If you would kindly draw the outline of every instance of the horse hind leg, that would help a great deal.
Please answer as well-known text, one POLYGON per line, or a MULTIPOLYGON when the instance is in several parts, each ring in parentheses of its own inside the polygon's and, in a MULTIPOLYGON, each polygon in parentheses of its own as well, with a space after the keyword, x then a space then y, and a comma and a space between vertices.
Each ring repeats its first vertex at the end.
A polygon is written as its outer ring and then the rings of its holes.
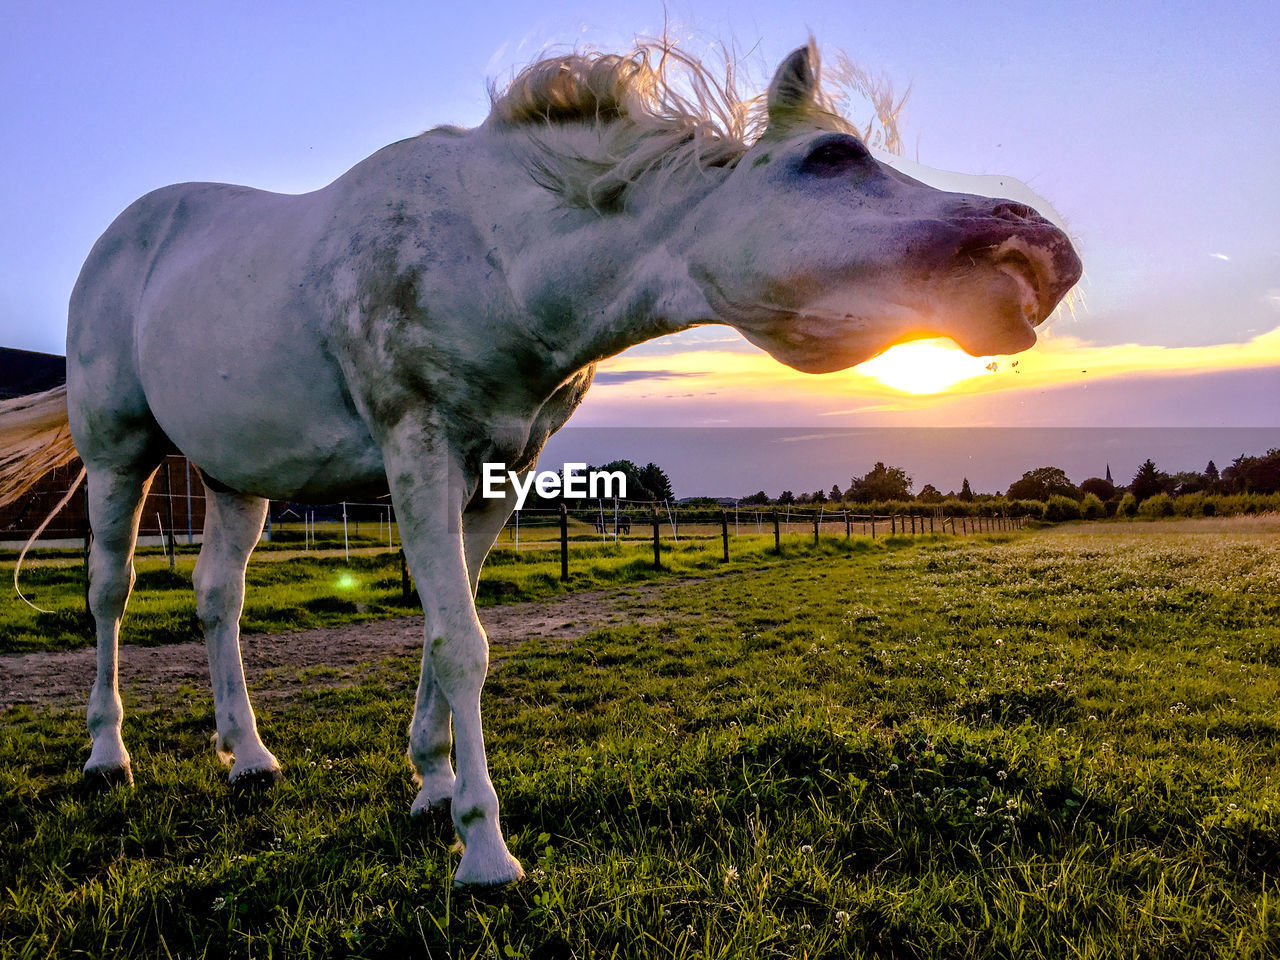
POLYGON ((118 651, 120 623, 135 579, 133 557, 142 508, 155 464, 105 467, 86 462, 90 522, 94 535, 90 551, 89 570, 89 607, 95 624, 97 665, 87 711, 87 724, 92 740, 91 752, 82 772, 85 780, 105 785, 132 784, 131 760, 122 738, 123 705, 118 691, 118 651))
POLYGON ((239 621, 243 608, 245 570, 251 553, 261 534, 268 504, 263 498, 230 493, 219 493, 207 487, 204 540, 194 572, 198 616, 205 632, 215 709, 218 756, 226 762, 234 761, 229 777, 232 784, 240 787, 271 784, 280 778, 280 764, 261 741, 247 691, 239 643, 239 621))

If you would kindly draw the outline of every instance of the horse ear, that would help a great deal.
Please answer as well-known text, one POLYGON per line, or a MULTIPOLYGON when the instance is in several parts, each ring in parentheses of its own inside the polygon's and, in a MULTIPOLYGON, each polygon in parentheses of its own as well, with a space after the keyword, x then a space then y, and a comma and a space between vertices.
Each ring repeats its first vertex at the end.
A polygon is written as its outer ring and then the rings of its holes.
POLYGON ((809 45, 804 45, 788 55, 777 70, 768 88, 767 99, 768 131, 773 132, 785 128, 797 118, 804 115, 816 102, 817 85, 814 56, 809 45))

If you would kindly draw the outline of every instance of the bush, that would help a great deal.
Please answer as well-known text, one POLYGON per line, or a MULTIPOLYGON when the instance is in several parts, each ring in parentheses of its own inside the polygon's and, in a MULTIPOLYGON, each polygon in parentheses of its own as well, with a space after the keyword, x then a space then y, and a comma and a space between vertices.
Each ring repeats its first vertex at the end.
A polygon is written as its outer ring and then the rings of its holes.
POLYGON ((1136 515, 1137 511, 1137 501, 1133 494, 1126 493, 1117 507, 1115 515, 1121 518, 1130 518, 1136 515))
POLYGON ((1077 520, 1081 518, 1081 504, 1072 498, 1059 494, 1055 494, 1049 498, 1045 506, 1044 519, 1051 522, 1059 522, 1071 520, 1077 520))
POLYGON ((1179 496, 1173 500, 1173 509, 1175 514, 1180 517, 1202 517, 1206 515, 1206 496, 1202 493, 1197 492, 1179 496))
POLYGON ((1087 493, 1084 498, 1080 508, 1082 517, 1089 520, 1098 519, 1102 519, 1106 517, 1106 507, 1100 498, 1092 493, 1087 493))
POLYGON ((1143 500, 1138 507, 1138 516, 1148 519, 1155 519, 1173 516, 1174 512, 1173 500, 1168 494, 1160 493, 1143 500))
POLYGON ((1044 519, 1046 503, 1039 500, 1015 500, 1010 503, 1010 507, 1015 515, 1024 515, 1033 519, 1044 519))

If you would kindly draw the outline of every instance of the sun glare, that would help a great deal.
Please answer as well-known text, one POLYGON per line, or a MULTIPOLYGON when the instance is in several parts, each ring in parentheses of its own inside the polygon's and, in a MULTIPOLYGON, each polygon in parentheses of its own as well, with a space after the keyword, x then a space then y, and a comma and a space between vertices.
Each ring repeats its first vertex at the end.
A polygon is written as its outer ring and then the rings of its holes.
POLYGON ((945 338, 899 344, 856 368, 859 373, 876 379, 888 386, 907 393, 924 394, 941 392, 962 381, 987 374, 992 371, 993 358, 970 356, 945 338))

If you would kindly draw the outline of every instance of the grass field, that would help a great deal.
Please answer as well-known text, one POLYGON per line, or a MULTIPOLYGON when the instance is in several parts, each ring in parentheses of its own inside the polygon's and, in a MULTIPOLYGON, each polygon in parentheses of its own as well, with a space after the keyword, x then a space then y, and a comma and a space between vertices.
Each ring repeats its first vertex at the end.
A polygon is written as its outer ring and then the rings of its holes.
MULTIPOLYGON (((300 533, 296 539, 261 544, 249 565, 242 630, 249 634, 356 623, 409 613, 418 608, 417 596, 403 597, 400 558, 377 539, 355 539, 349 560, 339 540, 322 550, 303 551, 300 533)), ((575 523, 571 545, 571 580, 561 583, 558 550, 547 548, 547 538, 524 540, 520 550, 504 535, 487 562, 478 597, 479 605, 540 599, 575 590, 755 568, 775 562, 772 535, 733 537, 730 565, 723 564, 718 528, 694 528, 695 534, 674 542, 663 528, 662 573, 652 569, 652 547, 640 536, 620 543, 602 542, 587 524, 575 523)), ((85 612, 83 560, 75 550, 28 557, 21 570, 21 589, 35 607, 25 604, 10 590, 0 589, 0 654, 92 646, 94 642, 85 612)), ((122 631, 123 642, 152 646, 201 637, 191 583, 197 547, 178 552, 174 571, 159 547, 140 551, 135 562, 137 578, 122 631)), ((859 551, 873 546, 860 537, 847 541, 831 527, 819 553, 859 551)), ((784 534, 784 557, 810 554, 811 533, 784 534)), ((0 562, 0 584, 12 584, 14 558, 0 562)))
MULTIPOLYGON (((1280 521, 1265 519, 1072 526, 1007 537, 792 546, 789 556, 747 555, 723 575, 694 581, 667 574, 660 620, 597 630, 570 644, 533 641, 497 653, 485 700, 490 762, 510 845, 531 875, 522 885, 478 899, 451 891, 451 836, 406 816, 413 789, 403 755, 417 665, 409 658, 370 665, 357 686, 316 689, 259 715, 264 737, 285 765, 286 782, 266 796, 233 797, 213 754, 211 700, 201 688, 125 719, 138 786, 105 795, 85 795, 76 779, 88 748, 80 709, 13 708, 3 716, 0 765, 0 951, 4 956, 301 957, 1272 957, 1280 955, 1280 707, 1280 521)), ((523 557, 494 563, 491 589, 502 600, 561 589, 539 562, 523 557)), ((581 586, 645 577, 642 556, 603 554, 581 586)), ((690 549, 680 575, 719 572, 690 549)))

